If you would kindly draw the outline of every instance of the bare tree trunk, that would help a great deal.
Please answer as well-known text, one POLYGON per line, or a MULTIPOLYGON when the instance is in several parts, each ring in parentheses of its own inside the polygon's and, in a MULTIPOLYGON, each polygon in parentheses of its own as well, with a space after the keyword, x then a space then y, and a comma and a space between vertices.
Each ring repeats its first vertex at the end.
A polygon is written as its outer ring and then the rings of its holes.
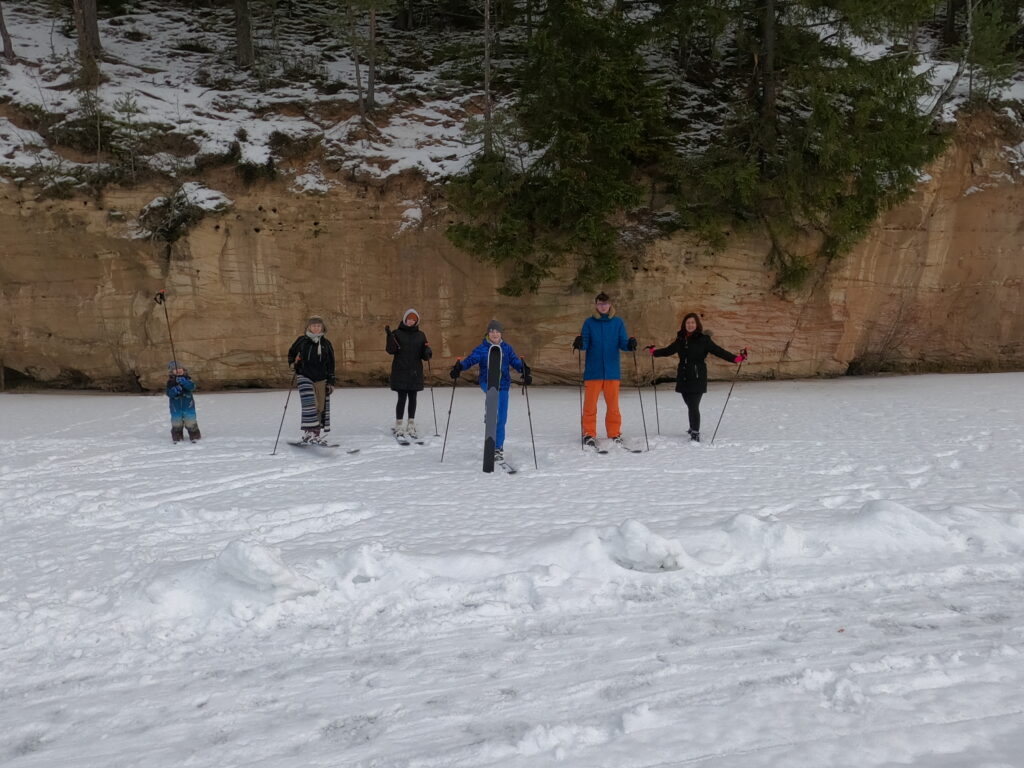
POLYGON ((375 107, 376 58, 377 16, 377 12, 375 8, 371 8, 369 12, 369 38, 367 72, 367 109, 372 111, 375 107))
POLYGON ((82 68, 82 79, 84 86, 97 85, 99 81, 98 57, 102 52, 98 28, 98 21, 96 0, 73 0, 73 7, 77 33, 79 58, 82 68))
POLYGON ((365 129, 367 125, 366 104, 364 98, 364 94, 362 82, 361 66, 357 39, 357 31, 354 13, 350 17, 352 45, 357 93, 357 100, 362 124, 365 129))
POLYGON ((2 2, 0 2, 0 39, 2 39, 3 49, 3 56, 9 61, 13 63, 16 58, 14 51, 12 42, 5 23, 3 12, 2 2))
POLYGON ((248 69, 254 65, 255 59, 251 26, 251 15, 248 0, 234 0, 236 44, 236 63, 239 67, 248 69))
POLYGON ((408 31, 414 28, 414 4, 413 0, 405 0, 399 3, 396 12, 394 28, 405 31, 408 31))
POLYGON ((943 43, 947 46, 952 46, 959 42, 960 38, 957 33, 956 24, 956 17, 959 10, 963 5, 964 0, 947 0, 946 5, 946 15, 943 27, 943 43))
POLYGON ((484 0, 484 105, 483 109, 484 129, 484 156, 490 156, 493 151, 493 128, 491 90, 491 0, 484 0))
POLYGON ((760 21, 762 42, 760 97, 760 112, 762 120, 763 140, 762 145, 762 163, 775 142, 777 115, 777 85, 775 67, 776 43, 776 0, 765 0, 763 15, 760 21))
MULTIPOLYGON (((929 117, 932 122, 945 105, 952 97, 967 66, 973 47, 973 31, 972 27, 974 6, 977 0, 969 0, 966 4, 967 20, 960 60, 956 71, 953 77, 937 98, 935 103, 929 112, 929 117)), ((955 0, 950 0, 951 4, 955 0)))

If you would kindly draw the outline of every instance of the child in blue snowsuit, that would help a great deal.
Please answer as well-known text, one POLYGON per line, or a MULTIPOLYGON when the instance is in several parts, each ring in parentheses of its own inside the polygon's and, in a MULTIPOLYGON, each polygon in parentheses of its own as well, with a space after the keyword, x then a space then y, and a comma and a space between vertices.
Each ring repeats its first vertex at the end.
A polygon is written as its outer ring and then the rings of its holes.
POLYGON ((530 369, 509 344, 502 340, 503 325, 496 320, 491 320, 487 327, 487 337, 467 357, 456 361, 450 372, 451 379, 458 379, 462 371, 479 364, 479 384, 486 393, 488 386, 488 354, 492 345, 500 345, 502 352, 502 367, 500 372, 498 413, 495 446, 495 461, 503 461, 503 449, 511 383, 510 367, 523 374, 523 381, 528 386, 533 383, 530 369))
POLYGON ((191 379, 187 370, 175 361, 170 361, 168 365, 168 380, 166 386, 166 394, 169 399, 169 406, 171 418, 171 431, 172 441, 176 443, 183 439, 183 430, 187 428, 190 441, 195 442, 202 437, 198 426, 194 399, 192 394, 196 386, 191 379))

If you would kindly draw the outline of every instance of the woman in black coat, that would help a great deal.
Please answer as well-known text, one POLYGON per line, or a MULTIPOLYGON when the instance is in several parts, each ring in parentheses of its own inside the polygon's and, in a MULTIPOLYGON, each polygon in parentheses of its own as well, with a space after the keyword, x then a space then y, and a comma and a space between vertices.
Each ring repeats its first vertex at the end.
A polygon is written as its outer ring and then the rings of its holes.
POLYGON ((700 442, 700 415, 699 406, 702 396, 706 393, 708 380, 706 358, 709 353, 713 354, 726 361, 739 363, 746 359, 747 353, 745 348, 737 355, 727 351, 714 343, 709 336, 704 334, 698 314, 689 313, 684 318, 676 339, 666 347, 658 349, 651 345, 646 348, 653 357, 662 357, 678 354, 679 358, 675 391, 681 393, 688 410, 689 430, 691 440, 700 442))
POLYGON ((419 317, 416 309, 408 309, 403 316, 402 323, 394 332, 386 325, 386 352, 393 356, 390 380, 390 388, 397 392, 396 419, 393 431, 396 436, 408 435, 413 438, 418 437, 414 421, 417 403, 417 393, 424 389, 423 361, 432 359, 432 351, 424 334, 419 328, 419 317), (408 403, 408 423, 402 425, 407 401, 408 403))
POLYGON ((301 416, 302 442, 327 444, 325 433, 330 431, 330 397, 335 381, 335 357, 332 344, 325 336, 326 326, 322 317, 315 315, 307 320, 305 333, 295 340, 288 352, 288 364, 294 368, 301 405, 301 416))

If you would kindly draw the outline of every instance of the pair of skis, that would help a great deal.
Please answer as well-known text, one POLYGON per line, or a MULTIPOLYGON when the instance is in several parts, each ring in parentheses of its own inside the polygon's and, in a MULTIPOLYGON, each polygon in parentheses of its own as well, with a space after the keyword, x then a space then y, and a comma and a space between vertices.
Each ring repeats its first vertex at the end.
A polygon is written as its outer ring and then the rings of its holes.
MULTIPOLYGON (((293 441, 287 441, 289 445, 301 448, 330 449, 335 449, 340 447, 340 444, 336 443, 320 443, 304 442, 300 440, 293 441)), ((348 454, 354 454, 359 453, 360 449, 358 447, 344 451, 348 454)))
MULTIPOLYGON (((609 449, 600 444, 595 441, 591 446, 584 443, 585 449, 600 455, 605 455, 609 453, 609 449)), ((613 445, 617 446, 628 453, 643 453, 642 449, 631 447, 623 443, 611 441, 613 445)))
POLYGON ((418 438, 410 440, 408 436, 394 432, 391 433, 399 445, 407 446, 413 443, 417 445, 425 445, 425 441, 418 438))

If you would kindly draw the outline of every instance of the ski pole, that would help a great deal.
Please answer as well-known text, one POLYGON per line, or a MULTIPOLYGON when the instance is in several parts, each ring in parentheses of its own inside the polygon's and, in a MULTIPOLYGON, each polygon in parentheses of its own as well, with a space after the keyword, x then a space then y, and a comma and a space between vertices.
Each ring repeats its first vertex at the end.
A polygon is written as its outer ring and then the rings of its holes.
POLYGON ((634 348, 633 352, 635 371, 635 376, 637 383, 638 394, 640 401, 640 405, 643 425, 645 438, 645 442, 647 451, 650 450, 647 430, 642 397, 642 393, 639 381, 639 372, 636 351, 634 348))
POLYGON ((744 347, 741 351, 741 355, 743 355, 744 360, 741 360, 737 368, 724 405, 714 432, 711 442, 712 445, 723 418, 727 406, 737 379, 740 370, 745 359, 747 349, 744 347))
POLYGON ((154 295, 154 300, 157 304, 162 306, 165 316, 172 354, 172 359, 177 366, 181 363, 178 361, 174 346, 170 320, 166 304, 166 294, 165 289, 161 289, 154 295))
POLYGON ((583 430, 583 384, 582 361, 582 354, 580 350, 577 350, 578 364, 578 380, 580 411, 580 443, 581 451, 585 451, 584 439, 585 441, 585 434, 583 430))
POLYGON ((430 359, 427 360, 428 374, 431 379, 430 392, 431 396, 433 416, 435 429, 435 437, 440 435, 437 428, 436 407, 434 392, 432 370, 430 364, 430 359))
POLYGON ((291 393, 294 388, 297 377, 297 371, 293 376, 286 399, 279 428, 275 442, 274 448, 271 455, 276 455, 276 450, 282 430, 290 398, 291 393))
POLYGON ((658 406, 655 365, 653 355, 651 355, 652 379, 652 386, 654 393, 654 397, 656 412, 656 419, 657 433, 660 437, 660 416, 658 406))
MULTIPOLYGON (((441 461, 443 464, 444 455, 446 447, 447 436, 449 428, 454 399, 455 389, 459 377, 453 378, 453 380, 451 397, 443 443, 442 448, 441 461)), ((460 362, 462 358, 458 358, 456 362, 460 362)))
MULTIPOLYGON (((535 469, 539 469, 537 461, 535 443, 532 422, 532 416, 530 406, 528 391, 528 386, 524 374, 524 379, 522 384, 523 388, 523 392, 526 398, 527 409, 528 413, 528 421, 530 430, 531 442, 535 466, 535 469)), ((526 364, 524 359, 523 363, 525 368, 526 364)))

